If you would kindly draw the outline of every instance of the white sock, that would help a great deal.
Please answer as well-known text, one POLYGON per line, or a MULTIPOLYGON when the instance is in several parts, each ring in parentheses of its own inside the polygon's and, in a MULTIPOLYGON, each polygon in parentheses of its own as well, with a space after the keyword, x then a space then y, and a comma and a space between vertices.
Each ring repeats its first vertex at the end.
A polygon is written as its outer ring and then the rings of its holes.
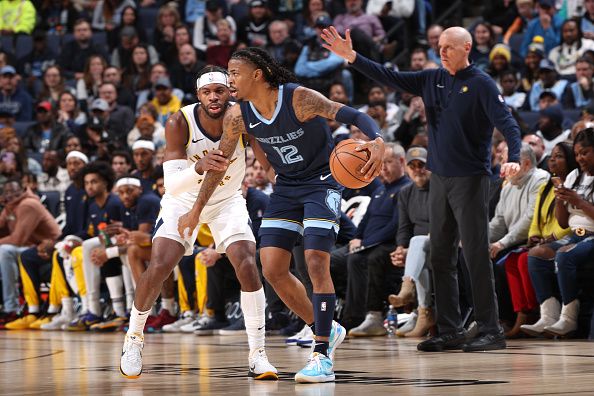
POLYGON ((81 313, 85 313, 89 311, 89 308, 88 299, 86 295, 82 296, 80 296, 81 302, 81 313))
POLYGON ((125 302, 123 293, 124 285, 122 275, 118 276, 105 278, 106 282, 109 292, 112 303, 113 309, 117 316, 122 317, 126 317, 125 302))
POLYGON ((129 328, 127 332, 128 335, 136 335, 143 336, 143 330, 150 312, 152 311, 150 309, 146 311, 142 312, 137 310, 134 304, 133 304, 131 313, 130 317, 129 328))
POLYGON ((99 299, 94 298, 88 301, 88 310, 93 314, 97 316, 102 316, 101 307, 101 305, 99 299))
POLYGON ((65 297, 61 299, 62 303, 62 312, 61 310, 62 315, 74 316, 74 302, 72 297, 65 297))
POLYGON ((28 308, 28 312, 29 314, 33 314, 35 315, 39 314, 40 308, 39 310, 39 305, 29 305, 28 308))
POLYGON ((175 315, 175 302, 174 298, 162 298, 161 301, 161 308, 163 309, 167 309, 171 315, 175 315))
POLYGON ((243 313, 246 330, 248 337, 248 342, 250 350, 250 354, 255 350, 265 347, 265 307, 266 303, 264 289, 262 288, 253 292, 247 292, 241 291, 240 301, 243 313))
POLYGON ((126 298, 126 310, 131 311, 134 298, 135 287, 130 269, 127 265, 122 265, 122 275, 124 283, 125 292, 126 298))
POLYGON ((60 310, 60 306, 50 304, 47 311, 48 314, 55 314, 59 312, 60 310))

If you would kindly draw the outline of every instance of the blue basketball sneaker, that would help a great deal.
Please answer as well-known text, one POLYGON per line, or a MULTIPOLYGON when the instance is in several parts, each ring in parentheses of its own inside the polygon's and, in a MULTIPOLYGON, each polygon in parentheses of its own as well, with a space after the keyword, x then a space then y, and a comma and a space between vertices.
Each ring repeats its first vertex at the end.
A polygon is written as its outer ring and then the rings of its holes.
POLYGON ((335 380, 335 377, 333 369, 333 361, 324 355, 317 352, 315 352, 310 355, 309 360, 305 367, 295 375, 295 381, 302 383, 314 383, 331 382, 335 380))
POLYGON ((334 357, 336 349, 344 340, 346 335, 346 329, 336 321, 333 321, 330 336, 329 338, 328 355, 332 362, 334 362, 334 357))

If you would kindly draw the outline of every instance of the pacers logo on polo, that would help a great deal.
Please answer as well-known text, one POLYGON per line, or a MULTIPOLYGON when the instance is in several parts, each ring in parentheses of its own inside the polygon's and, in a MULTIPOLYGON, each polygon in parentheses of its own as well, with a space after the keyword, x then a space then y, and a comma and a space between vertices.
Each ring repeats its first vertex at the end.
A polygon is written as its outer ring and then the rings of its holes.
POLYGON ((327 310, 327 306, 326 302, 321 302, 321 308, 320 308, 322 312, 325 312, 327 310))

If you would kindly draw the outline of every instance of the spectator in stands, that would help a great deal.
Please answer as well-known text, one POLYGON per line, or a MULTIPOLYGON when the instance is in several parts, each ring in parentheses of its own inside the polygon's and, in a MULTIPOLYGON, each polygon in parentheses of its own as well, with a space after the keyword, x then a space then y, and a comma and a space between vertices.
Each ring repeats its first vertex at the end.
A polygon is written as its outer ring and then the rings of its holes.
MULTIPOLYGON (((181 101, 176 96, 172 95, 172 86, 168 77, 162 77, 154 84, 156 93, 154 98, 150 103, 156 108, 158 115, 158 121, 164 126, 168 118, 168 117, 178 111, 181 107, 181 101)), ((193 48, 190 50, 195 52, 193 48)))
POLYGON ((89 57, 96 54, 101 56, 105 59, 108 59, 108 55, 103 47, 92 43, 92 32, 90 23, 84 19, 80 19, 75 22, 74 29, 74 40, 63 45, 58 62, 62 70, 64 77, 69 78, 80 79, 84 77, 84 68, 89 57))
POLYGON ((196 19, 193 31, 193 46, 203 53, 206 53, 208 47, 220 44, 220 40, 217 36, 218 27, 217 24, 219 20, 227 20, 229 29, 231 30, 231 35, 230 39, 232 42, 236 42, 236 36, 237 26, 234 19, 230 16, 225 16, 222 4, 217 0, 206 0, 206 6, 205 15, 196 19))
MULTIPOLYGON (((397 114, 399 109, 397 105, 393 103, 388 100, 386 91, 386 87, 383 86, 376 83, 372 83, 369 89, 367 96, 367 103, 376 102, 385 102, 387 105, 387 120, 389 125, 397 128, 399 124, 397 120, 397 114)), ((367 112, 368 105, 364 105, 358 109, 363 112, 367 112)))
POLYGON ((3 35, 31 34, 35 26, 36 18, 36 8, 30 0, 9 0, 0 2, 0 14, 3 18, 0 18, 0 30, 3 35))
POLYGON ((56 239, 60 234, 60 230, 55 220, 40 202, 38 197, 30 191, 22 188, 21 179, 17 178, 11 180, 4 184, 2 198, 5 205, 0 215, 0 227, 6 236, 0 238, 0 272, 2 280, 3 296, 3 312, 5 316, 0 319, 0 326, 17 318, 17 311, 19 307, 18 298, 18 289, 19 269, 17 261, 18 255, 32 245, 36 245, 45 239, 56 239))
POLYGON ((439 42, 439 37, 443 31, 443 27, 435 24, 430 26, 427 30, 427 40, 429 48, 427 51, 427 56, 429 61, 435 62, 437 65, 441 65, 441 61, 438 44, 439 42))
POLYGON ((406 111, 401 122, 394 135, 394 140, 397 141, 406 148, 410 147, 415 136, 419 134, 426 134, 428 130, 427 123, 427 119, 424 102, 421 97, 414 97, 411 101, 409 106, 406 111))
POLYGON ((503 44, 496 44, 493 48, 489 54, 489 63, 485 71, 488 74, 493 78, 501 91, 501 75, 502 73, 511 69, 511 53, 510 48, 503 44))
POLYGON ((344 318, 348 325, 351 320, 350 327, 358 321, 360 325, 348 331, 350 336, 377 336, 387 334, 383 324, 383 313, 384 303, 398 287, 402 273, 391 264, 390 254, 395 248, 395 238, 398 228, 398 196, 401 189, 411 183, 405 172, 405 152, 399 144, 387 143, 384 158, 384 163, 380 177, 383 183, 373 194, 363 218, 357 227, 355 239, 351 240, 348 246, 332 253, 332 260, 340 262, 348 272, 348 282, 344 318), (360 323, 364 316, 364 321, 360 323))
POLYGON ((584 5, 585 11, 583 15, 580 19, 580 28, 585 38, 592 39, 594 40, 594 2, 590 0, 585 0, 584 5))
POLYGON ((13 178, 20 178, 23 174, 27 172, 26 165, 27 167, 27 162, 23 161, 19 158, 15 152, 6 150, 3 150, 0 154, 0 186, 4 185, 7 181, 13 178))
POLYGON ((33 33, 33 46, 30 52, 18 60, 19 65, 18 69, 19 73, 25 77, 25 83, 26 89, 30 92, 34 92, 38 91, 44 71, 50 66, 55 64, 58 54, 48 45, 45 31, 35 30, 33 33))
POLYGON ((8 65, 0 68, 0 111, 7 113, 12 115, 16 121, 32 121, 32 98, 24 89, 19 86, 20 77, 13 66, 8 65))
POLYGON ((152 193, 155 181, 152 177, 154 170, 154 163, 155 145, 149 140, 139 139, 132 146, 133 159, 136 170, 130 174, 138 178, 141 182, 143 193, 144 194, 152 193))
POLYGON ((594 66, 588 58, 582 57, 576 61, 575 70, 576 81, 569 84, 566 88, 562 98, 564 108, 573 109, 581 109, 589 105, 594 97, 594 84, 593 80, 594 74, 594 66))
POLYGON ((112 154, 111 166, 117 180, 118 179, 129 174, 132 167, 132 159, 128 151, 117 151, 112 154))
POLYGON ((99 0, 94 9, 92 20, 92 28, 99 31, 111 32, 121 25, 123 10, 127 7, 136 7, 135 0, 99 0))
POLYGON ((77 136, 73 135, 69 135, 66 140, 66 144, 64 150, 66 156, 72 151, 76 151, 83 152, 83 148, 82 146, 81 139, 77 136))
POLYGON ((253 179, 254 187, 268 195, 270 195, 273 189, 273 185, 270 180, 264 167, 260 163, 259 161, 255 160, 252 165, 253 171, 253 179))
POLYGON ((578 168, 569 173, 563 183, 555 189, 555 216, 561 228, 569 227, 572 233, 559 240, 541 245, 540 257, 531 257, 528 264, 530 275, 538 301, 541 305, 541 319, 532 326, 528 325, 521 326, 523 331, 533 335, 539 335, 544 332, 556 336, 564 336, 576 330, 579 310, 577 269, 593 256, 594 213, 592 209, 594 205, 592 179, 594 172, 594 129, 588 128, 578 132, 573 146, 578 168), (560 290, 563 305, 561 308, 557 297, 557 285, 560 290))
POLYGON ((315 26, 315 22, 320 12, 327 12, 324 0, 309 0, 304 3, 302 13, 298 19, 295 29, 295 38, 301 42, 304 42, 308 39, 316 35, 315 26))
POLYGON ((40 30, 49 34, 54 34, 61 35, 68 34, 73 32, 75 23, 80 17, 80 12, 72 1, 65 2, 61 1, 42 1, 39 10, 39 14, 40 16, 37 27, 40 30))
POLYGON ((387 118, 387 103, 384 101, 379 101, 375 102, 371 102, 368 106, 368 109, 366 113, 376 122, 380 130, 382 135, 386 141, 395 141, 394 137, 396 129, 397 129, 395 125, 389 125, 387 118))
POLYGON ((528 96, 528 99, 525 104, 525 108, 526 108, 532 111, 539 111, 539 99, 541 94, 545 91, 552 91, 557 98, 561 98, 568 84, 568 80, 560 79, 553 63, 547 59, 540 60, 538 75, 540 79, 533 84, 528 96))
POLYGON ((268 42, 268 26, 272 19, 272 13, 269 7, 267 0, 249 0, 249 12, 248 17, 238 21, 237 36, 238 45, 242 43, 248 46, 265 47, 268 42))
POLYGON ((134 27, 136 30, 141 43, 147 43, 147 37, 145 29, 141 26, 137 8, 131 5, 128 5, 123 8, 121 12, 121 20, 118 26, 111 30, 107 32, 107 40, 109 48, 115 48, 118 44, 120 36, 121 31, 124 27, 129 26, 134 27))
MULTIPOLYGON (((145 113, 139 115, 136 121, 135 127, 128 133, 127 142, 129 147, 132 147, 135 141, 139 139, 148 140, 152 141, 157 149, 165 145, 165 139, 164 128, 162 124, 156 120, 153 114, 143 112, 145 113)), ((148 106, 152 106, 149 103, 148 106)))
POLYGON ((564 141, 570 136, 571 129, 563 130, 563 122, 564 116, 560 105, 554 105, 541 110, 538 124, 539 130, 535 133, 544 140, 545 151, 545 155, 550 155, 553 148, 557 143, 564 141))
MULTIPOLYGON (((189 28, 185 25, 181 24, 176 26, 174 32, 174 45, 169 52, 165 55, 161 54, 161 58, 163 58, 163 62, 169 67, 176 65, 178 61, 179 54, 181 47, 187 44, 192 45, 191 38, 191 34, 189 28)), ((200 51, 198 57, 204 59, 205 53, 200 51)))
POLYGON ((484 20, 491 24, 494 32, 497 36, 501 36, 512 24, 517 14, 517 9, 513 1, 495 0, 485 5, 482 15, 484 20))
MULTIPOLYGON (((270 40, 265 48, 270 55, 280 64, 291 70, 293 70, 301 49, 301 43, 294 39, 289 34, 289 25, 284 21, 274 20, 276 21, 271 22, 268 29, 269 31, 270 40)), ((320 0, 312 0, 315 2, 320 0)))
POLYGON ((539 36, 543 37, 544 53, 546 55, 555 47, 559 44, 561 35, 561 26, 563 22, 563 16, 555 10, 555 0, 537 0, 537 6, 538 18, 535 18, 528 23, 520 49, 520 56, 525 57, 528 52, 528 48, 534 37, 539 36))
POLYGON ((68 131, 62 124, 57 122, 50 102, 45 101, 39 103, 36 107, 36 123, 29 128, 26 133, 23 140, 24 146, 29 152, 42 154, 48 150, 61 151, 65 145, 67 135, 68 131))
POLYGON ((512 70, 505 70, 500 75, 500 81, 501 91, 505 101, 508 106, 516 110, 522 108, 526 99, 526 93, 518 91, 518 80, 516 72, 512 70))
POLYGON ((198 59, 195 48, 193 48, 191 44, 185 44, 180 47, 178 57, 178 62, 172 69, 171 73, 173 86, 180 89, 184 92, 184 96, 192 98, 195 100, 196 82, 196 75, 206 64, 202 61, 198 59))
POLYGON ((40 191, 59 191, 62 198, 65 192, 70 182, 67 170, 59 165, 62 161, 57 151, 55 150, 48 150, 43 153, 42 162, 42 168, 43 172, 38 179, 40 191))
MULTIPOLYGON (((522 141, 530 145, 535 155, 537 163, 537 168, 549 171, 548 166, 550 155, 545 155, 545 147, 543 139, 538 135, 534 133, 530 133, 523 136, 522 141)), ((552 170, 551 173, 555 173, 552 170)))
POLYGON ((129 107, 119 105, 117 102, 117 91, 115 85, 110 83, 103 83, 99 89, 99 97, 108 103, 108 117, 105 125, 108 132, 118 140, 125 144, 125 140, 128 132, 131 130, 134 123, 134 115, 132 111, 129 107))
POLYGON ((111 83, 116 87, 117 91, 117 104, 128 107, 131 109, 135 109, 136 102, 136 98, 134 94, 122 84, 122 73, 120 69, 114 66, 108 66, 103 73, 103 83, 111 83))
POLYGON ((594 40, 583 38, 578 19, 573 18, 564 21, 561 27, 561 44, 551 50, 548 57, 553 63, 559 73, 563 77, 572 77, 576 72, 576 61, 588 50, 594 50, 594 40))
POLYGON ((524 66, 521 81, 520 89, 522 92, 529 93, 533 85, 539 77, 539 67, 540 63, 544 58, 544 44, 541 36, 537 36, 529 47, 528 52, 524 59, 524 66))
MULTIPOLYGON (((555 198, 555 186, 550 179, 546 184, 543 184, 539 190, 529 231, 526 247, 530 249, 511 253, 505 261, 505 267, 514 311, 517 315, 515 325, 505 334, 508 338, 517 336, 523 326, 529 322, 530 316, 538 305, 528 270, 529 263, 542 256, 544 250, 541 246, 556 240, 561 240, 572 231, 568 228, 561 228, 554 214, 555 198)), ((572 147, 566 143, 559 143, 555 147, 549 161, 551 174, 555 175, 561 182, 565 180, 568 174, 577 167, 572 147)))
POLYGON ((486 22, 479 22, 475 27, 473 31, 473 45, 469 57, 478 68, 482 70, 486 70, 489 64, 489 57, 492 50, 496 43, 496 38, 491 25, 486 22))
MULTIPOLYGON (((151 66, 150 79, 151 85, 150 89, 145 90, 138 93, 138 96, 136 108, 139 109, 146 103, 151 101, 155 96, 156 92, 155 85, 160 79, 164 77, 169 79, 169 73, 166 65, 162 63, 158 63, 151 66)), ((184 96, 184 92, 177 88, 172 88, 172 94, 179 99, 180 103, 184 96)))
POLYGON ((23 174, 24 173, 28 172, 34 175, 39 175, 43 172, 41 166, 38 161, 34 159, 27 155, 27 151, 25 147, 21 138, 18 135, 14 134, 8 138, 4 147, 6 151, 15 153, 17 163, 22 164, 16 167, 22 169, 23 174))
POLYGON ((77 80, 76 85, 76 97, 82 104, 86 110, 90 104, 98 97, 98 90, 103 81, 103 74, 108 65, 105 59, 99 55, 91 55, 86 62, 82 78, 77 80))
POLYGON ((346 9, 346 13, 337 15, 334 19, 333 24, 340 34, 344 34, 347 28, 351 29, 351 36, 355 50, 374 59, 378 59, 380 46, 385 37, 385 32, 377 16, 366 14, 362 8, 363 0, 347 0, 345 3, 346 9))
POLYGON ((180 24, 180 16, 176 6, 175 8, 174 3, 166 3, 165 5, 161 6, 157 14, 156 27, 153 34, 153 42, 159 54, 164 55, 170 53, 174 47, 174 43, 175 27, 180 24))
POLYGON ((419 71, 424 69, 424 67, 428 61, 428 57, 425 49, 420 47, 416 47, 411 53, 410 66, 410 71, 419 71))
POLYGON ((69 133, 78 136, 84 135, 84 127, 87 121, 87 117, 86 113, 80 110, 77 103, 75 95, 68 91, 65 91, 59 96, 57 114, 57 122, 63 125, 69 133))
POLYGON ((526 28, 528 24, 534 17, 534 0, 516 0, 515 3, 517 11, 517 15, 508 29, 504 33, 502 42, 507 45, 510 45, 510 40, 513 35, 522 33, 526 28))
MULTIPOLYGON (((111 65, 115 66, 123 70, 129 68, 132 62, 132 53, 134 48, 140 44, 140 40, 137 32, 135 28, 131 26, 125 26, 120 33, 120 43, 113 51, 111 55, 111 65)), ((147 45, 147 47, 149 58, 151 64, 155 63, 159 61, 159 55, 152 45, 147 45)))
POLYGON ((236 44, 233 38, 235 34, 232 26, 227 19, 221 19, 216 23, 217 27, 217 31, 216 35, 218 44, 209 45, 206 51, 206 63, 210 65, 214 65, 226 68, 232 53, 236 50, 236 44))
POLYGON ((143 44, 138 44, 132 51, 132 57, 131 62, 127 69, 124 70, 124 86, 135 94, 140 91, 150 88, 150 70, 151 66, 148 47, 143 44))
MULTIPOLYGON (((342 82, 336 81, 330 85, 328 98, 333 101, 347 105, 350 105, 350 100, 345 86, 342 82)), ((390 105, 388 105, 388 109, 390 109, 390 105)), ((365 111, 364 109, 360 111, 365 111)))
POLYGON ((36 99, 39 101, 49 101, 53 107, 57 107, 59 94, 66 90, 71 90, 70 86, 67 89, 65 81, 59 66, 54 65, 48 67, 43 74, 42 85, 41 90, 36 95, 36 99))
POLYGON ((319 35, 323 29, 327 28, 332 22, 329 16, 321 13, 316 21, 316 27, 318 35, 309 39, 307 43, 303 46, 295 67, 295 74, 305 86, 312 88, 327 96, 330 83, 336 79, 341 80, 347 87, 352 86, 352 78, 349 72, 343 68, 343 59, 322 46, 322 40, 319 35))
POLYGON ((514 315, 510 312, 511 306, 504 265, 499 265, 499 260, 505 257, 505 255, 527 241, 528 233, 534 212, 537 195, 541 186, 547 182, 550 176, 546 171, 536 168, 536 157, 530 146, 523 142, 520 154, 520 171, 514 176, 507 179, 508 183, 503 186, 498 204, 495 210, 495 215, 489 223, 490 254, 494 264, 494 270, 499 306, 500 317, 504 320, 511 320, 514 315))

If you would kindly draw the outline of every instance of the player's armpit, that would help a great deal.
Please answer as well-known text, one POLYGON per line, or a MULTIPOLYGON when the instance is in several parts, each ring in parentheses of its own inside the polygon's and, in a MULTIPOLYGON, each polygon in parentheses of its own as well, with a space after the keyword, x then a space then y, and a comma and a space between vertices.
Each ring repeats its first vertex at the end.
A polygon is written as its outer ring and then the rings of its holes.
POLYGON ((317 91, 302 87, 298 87, 294 92, 293 99, 293 106, 297 119, 301 122, 305 122, 317 116, 320 116, 329 119, 335 119, 337 111, 345 105, 330 100, 317 91))
POLYGON ((190 136, 189 135, 189 126, 181 110, 180 110, 168 118, 165 127, 165 135, 166 143, 164 157, 164 161, 183 159, 187 159, 186 149, 186 145, 190 136))

